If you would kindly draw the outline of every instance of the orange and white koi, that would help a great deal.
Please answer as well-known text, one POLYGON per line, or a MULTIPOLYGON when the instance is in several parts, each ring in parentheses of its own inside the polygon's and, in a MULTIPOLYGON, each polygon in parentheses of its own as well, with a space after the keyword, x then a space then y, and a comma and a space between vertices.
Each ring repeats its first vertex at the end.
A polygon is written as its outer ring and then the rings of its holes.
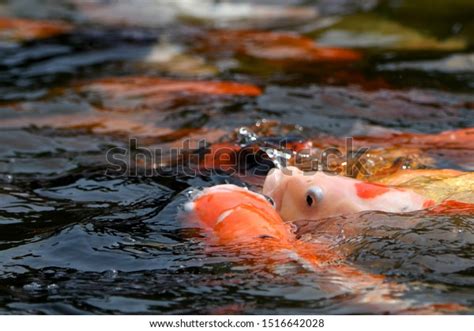
POLYGON ((335 216, 355 213, 368 210, 376 210, 388 212, 406 212, 419 210, 434 206, 435 202, 407 189, 401 189, 380 184, 369 183, 346 177, 326 174, 322 171, 306 173, 294 167, 289 167, 284 169, 273 169, 267 177, 264 184, 263 193, 274 200, 278 212, 285 221, 314 220, 335 216))
POLYGON ((332 273, 340 284, 327 285, 327 289, 335 286, 339 288, 348 288, 353 292, 368 288, 380 287, 377 291, 373 291, 364 297, 364 301, 378 300, 389 301, 385 296, 388 290, 383 276, 368 274, 342 262, 344 257, 326 245, 300 241, 296 238, 289 225, 285 223, 269 201, 262 195, 234 185, 226 184, 207 188, 198 194, 193 200, 185 205, 185 209, 189 216, 202 228, 207 232, 209 243, 213 245, 218 245, 228 250, 244 253, 245 256, 254 256, 261 263, 272 266, 280 265, 286 263, 295 263, 307 271, 332 273))
POLYGON ((386 282, 384 276, 371 274, 360 270, 344 261, 342 256, 334 248, 322 243, 309 243, 298 240, 288 224, 284 222, 272 204, 265 196, 234 185, 226 184, 207 188, 202 191, 184 206, 188 216, 207 232, 208 243, 236 252, 241 252, 246 257, 252 256, 260 262, 270 266, 276 266, 286 263, 296 263, 308 271, 329 274, 332 281, 328 284, 319 284, 323 290, 339 292, 344 289, 349 291, 358 298, 357 303, 372 306, 374 311, 385 312, 412 312, 433 313, 444 310, 451 311, 457 311, 463 308, 458 306, 439 308, 433 305, 422 308, 413 307, 413 302, 396 298, 396 293, 406 289, 402 285, 386 282))
POLYGON ((307 257, 308 263, 316 265, 319 260, 316 256, 309 255, 304 252, 303 245, 299 245, 293 235, 289 226, 285 224, 273 206, 264 196, 244 188, 229 184, 206 188, 196 196, 192 202, 188 202, 185 206, 185 210, 191 213, 193 219, 198 222, 198 225, 207 231, 214 242, 221 245, 241 247, 242 244, 251 244, 253 250, 261 250, 262 252, 291 251, 295 253, 301 251, 302 255, 307 257))

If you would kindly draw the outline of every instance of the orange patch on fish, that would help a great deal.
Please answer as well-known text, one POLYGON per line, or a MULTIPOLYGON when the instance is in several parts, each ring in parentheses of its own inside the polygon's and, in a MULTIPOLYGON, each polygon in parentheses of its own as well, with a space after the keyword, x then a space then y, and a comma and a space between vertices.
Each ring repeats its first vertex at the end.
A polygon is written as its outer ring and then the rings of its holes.
POLYGON ((99 110, 130 112, 154 110, 159 111, 190 105, 208 102, 213 100, 234 97, 253 97, 258 96, 262 93, 262 89, 255 85, 232 82, 222 81, 178 80, 161 78, 134 76, 127 77, 114 77, 85 82, 77 86, 80 93, 88 93, 101 96, 101 104, 97 106, 99 110))
POLYGON ((356 137, 354 141, 357 146, 368 144, 375 144, 380 146, 389 145, 397 145, 407 147, 416 147, 422 149, 432 148, 449 149, 465 149, 467 150, 474 149, 474 128, 468 128, 464 129, 460 129, 445 131, 439 133, 433 134, 408 133, 402 132, 398 133, 394 132, 379 136, 364 136, 356 137))
POLYGON ((170 92, 178 92, 184 94, 234 95, 253 96, 259 96, 262 92, 261 88, 254 85, 224 81, 179 80, 150 77, 130 76, 128 77, 111 77, 89 82, 83 85, 83 88, 94 87, 105 92, 125 92, 132 95, 138 94, 144 97, 152 96, 157 93, 170 92))
POLYGON ((196 88, 196 92, 205 93, 217 95, 235 95, 254 96, 258 96, 263 92, 260 88, 253 85, 236 83, 232 82, 211 82, 210 84, 202 85, 198 88, 196 88))
POLYGON ((285 144, 285 148, 297 153, 304 151, 309 151, 312 147, 313 145, 311 141, 297 141, 293 142, 289 142, 285 144))
POLYGON ((204 37, 199 48, 204 51, 213 52, 231 52, 239 54, 263 59, 272 61, 358 61, 361 57, 361 53, 352 50, 340 48, 331 48, 319 46, 311 39, 294 33, 239 30, 230 31, 218 31, 212 32, 204 37))
MULTIPOLYGON (((237 187, 233 185, 223 185, 214 189, 215 190, 207 194, 203 194, 197 197, 194 202, 194 211, 198 219, 206 225, 220 233, 227 233, 229 228, 245 228, 249 233, 270 234, 265 231, 259 233, 262 225, 265 228, 273 228, 272 233, 274 235, 285 232, 285 227, 279 216, 273 208, 263 197, 245 189, 237 187), (249 218, 244 217, 242 222, 238 222, 234 224, 231 222, 226 222, 226 228, 218 225, 229 217, 231 217, 231 212, 225 217, 224 213, 232 210, 234 215, 231 219, 237 215, 244 215, 248 216, 249 213, 254 213, 253 217, 249 218), (253 226, 245 227, 245 223, 253 223, 253 226), (265 224, 272 224, 277 226, 268 226, 265 224)), ((229 237, 231 241, 239 236, 235 236, 235 238, 229 237)))
POLYGON ((474 215, 474 203, 468 203, 452 200, 446 200, 428 212, 435 214, 456 215, 474 215))
POLYGON ((58 21, 50 21, 34 20, 2 17, 4 18, 0 18, 0 38, 5 38, 13 40, 22 41, 47 38, 66 33, 72 29, 71 25, 67 23, 58 21))
POLYGON ((430 199, 428 200, 426 200, 423 204, 423 208, 429 208, 435 206, 435 204, 436 204, 434 200, 430 199))
POLYGON ((390 190, 386 186, 378 184, 366 183, 356 183, 355 186, 357 194, 360 198, 365 199, 371 199, 381 195, 388 192, 390 190))

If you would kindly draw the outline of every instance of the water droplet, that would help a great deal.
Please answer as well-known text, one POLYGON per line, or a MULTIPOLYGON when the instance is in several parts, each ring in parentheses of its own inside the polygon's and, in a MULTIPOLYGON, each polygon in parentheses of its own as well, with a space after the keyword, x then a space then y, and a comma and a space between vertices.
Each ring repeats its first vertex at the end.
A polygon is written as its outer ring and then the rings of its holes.
POLYGON ((32 283, 27 284, 23 286, 23 289, 27 291, 37 291, 41 289, 42 288, 41 284, 40 284, 36 282, 32 282, 32 283))
POLYGON ((108 279, 115 279, 118 275, 118 271, 115 269, 111 269, 104 272, 104 277, 108 279))
POLYGON ((47 290, 50 292, 55 293, 58 291, 59 287, 58 285, 53 283, 54 284, 50 284, 47 286, 47 290))
POLYGON ((11 184, 13 181, 13 176, 9 174, 4 174, 6 175, 0 175, 0 180, 8 184, 11 184))

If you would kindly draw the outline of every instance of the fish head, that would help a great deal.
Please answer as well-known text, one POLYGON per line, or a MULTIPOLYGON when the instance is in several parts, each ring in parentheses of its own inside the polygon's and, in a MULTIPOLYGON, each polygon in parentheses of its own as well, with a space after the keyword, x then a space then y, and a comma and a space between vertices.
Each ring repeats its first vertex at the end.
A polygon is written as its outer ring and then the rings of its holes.
POLYGON ((185 208, 192 213, 201 226, 217 235, 221 242, 230 243, 236 243, 244 241, 254 240, 254 238, 270 238, 279 239, 288 237, 288 229, 270 202, 262 195, 251 191, 247 189, 229 184, 224 185, 219 185, 204 189, 201 193, 196 196, 193 201, 187 204, 185 208))
POLYGON ((365 182, 348 177, 329 174, 321 171, 313 172, 305 172, 293 167, 281 169, 275 169, 270 172, 264 183, 263 192, 275 201, 275 207, 283 219, 288 222, 303 220, 308 221, 372 210, 391 212, 408 212, 431 207, 436 203, 411 190, 387 186, 382 184, 365 182))
POLYGON ((348 187, 353 183, 340 182, 333 176, 319 172, 305 173, 294 167, 288 167, 283 169, 273 169, 269 174, 264 182, 263 193, 274 200, 276 210, 286 222, 301 220, 314 220, 338 214, 338 210, 344 203, 348 204, 347 193, 354 189, 348 187), (347 184, 347 188, 341 187, 347 184))

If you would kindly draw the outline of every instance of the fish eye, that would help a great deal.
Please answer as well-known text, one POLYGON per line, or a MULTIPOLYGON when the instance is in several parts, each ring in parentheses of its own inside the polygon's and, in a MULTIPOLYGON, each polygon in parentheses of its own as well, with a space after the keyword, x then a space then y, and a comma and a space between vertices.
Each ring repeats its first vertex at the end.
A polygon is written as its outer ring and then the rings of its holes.
POLYGON ((309 207, 313 206, 316 202, 321 202, 323 198, 324 195, 322 189, 318 186, 313 186, 308 189, 306 196, 306 202, 309 207))
POLYGON ((268 202, 274 207, 275 207, 275 202, 270 196, 264 195, 263 195, 268 202))

